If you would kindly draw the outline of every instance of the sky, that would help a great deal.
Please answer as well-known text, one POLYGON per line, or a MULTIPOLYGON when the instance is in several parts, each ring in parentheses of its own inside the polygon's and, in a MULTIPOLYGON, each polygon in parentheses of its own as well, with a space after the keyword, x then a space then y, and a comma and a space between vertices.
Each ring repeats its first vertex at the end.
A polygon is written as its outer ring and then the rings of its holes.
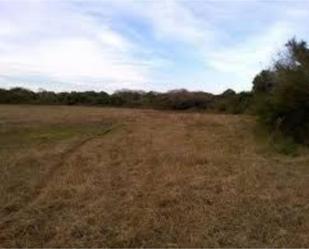
POLYGON ((86 1, 72 0, 0 0, 0 88, 19 86, 34 90, 43 89, 57 91, 83 91, 90 90, 111 92, 122 89, 136 89, 160 91, 183 88, 194 91, 200 90, 219 94, 230 87, 237 92, 251 90, 253 77, 263 69, 269 67, 287 40, 293 37, 309 41, 309 0, 299 0, 90 0, 86 1))

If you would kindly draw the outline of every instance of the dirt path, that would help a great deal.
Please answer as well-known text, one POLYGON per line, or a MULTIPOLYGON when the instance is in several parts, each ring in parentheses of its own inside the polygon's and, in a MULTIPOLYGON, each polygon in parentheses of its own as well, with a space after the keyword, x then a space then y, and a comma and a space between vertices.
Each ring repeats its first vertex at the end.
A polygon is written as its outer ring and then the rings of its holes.
POLYGON ((97 139, 101 139, 104 136, 111 132, 114 128, 113 127, 106 129, 102 134, 91 137, 86 138, 80 141, 75 144, 70 148, 59 155, 59 162, 52 166, 48 171, 46 175, 42 178, 40 183, 37 186, 34 194, 29 202, 29 205, 34 202, 39 196, 42 191, 49 183, 53 181, 54 177, 57 175, 58 171, 61 167, 64 167, 67 161, 71 159, 74 155, 74 154, 78 154, 84 146, 89 146, 87 145, 97 139))
POLYGON ((41 177, 39 182, 36 185, 33 192, 29 197, 24 199, 24 203, 21 209, 13 209, 11 213, 11 210, 5 219, 0 222, 0 230, 4 230, 9 224, 14 222, 14 220, 18 219, 20 213, 25 212, 25 210, 30 210, 37 200, 45 190, 45 189, 49 184, 53 184, 53 182, 57 177, 58 171, 66 165, 68 161, 72 160, 78 153, 82 153, 82 148, 89 146, 89 144, 98 139, 100 139, 108 134, 113 131, 117 127, 111 127, 106 129, 105 131, 98 135, 84 138, 76 142, 66 150, 57 155, 57 159, 51 165, 45 174, 41 177))

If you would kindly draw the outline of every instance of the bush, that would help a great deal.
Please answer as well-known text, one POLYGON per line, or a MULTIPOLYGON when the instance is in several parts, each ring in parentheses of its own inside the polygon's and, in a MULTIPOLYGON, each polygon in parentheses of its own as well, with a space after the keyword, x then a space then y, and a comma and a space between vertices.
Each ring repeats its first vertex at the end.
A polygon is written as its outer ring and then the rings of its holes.
POLYGON ((256 94, 258 109, 258 114, 261 121, 269 127, 272 131, 281 132, 284 136, 292 138, 295 142, 309 144, 309 50, 304 42, 298 42, 293 39, 286 44, 287 50, 286 54, 276 62, 272 74, 274 75, 273 79, 275 83, 272 90, 265 93, 264 95, 260 93, 256 94))
POLYGON ((252 93, 250 92, 245 92, 235 93, 233 90, 229 89, 227 90, 221 94, 215 97, 213 102, 212 103, 211 107, 214 111, 223 112, 231 114, 242 114, 247 112, 251 109, 250 108, 252 100, 252 93))

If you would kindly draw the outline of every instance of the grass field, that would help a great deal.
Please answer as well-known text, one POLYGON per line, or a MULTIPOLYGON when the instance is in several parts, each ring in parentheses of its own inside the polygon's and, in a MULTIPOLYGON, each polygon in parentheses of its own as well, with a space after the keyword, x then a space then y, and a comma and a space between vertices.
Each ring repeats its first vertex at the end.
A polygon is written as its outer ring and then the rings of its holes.
POLYGON ((301 149, 297 157, 286 156, 270 150, 254 136, 255 121, 253 117, 196 113, 164 112, 146 110, 57 106, 11 106, 1 105, 0 113, 0 247, 309 247, 309 149, 301 149))

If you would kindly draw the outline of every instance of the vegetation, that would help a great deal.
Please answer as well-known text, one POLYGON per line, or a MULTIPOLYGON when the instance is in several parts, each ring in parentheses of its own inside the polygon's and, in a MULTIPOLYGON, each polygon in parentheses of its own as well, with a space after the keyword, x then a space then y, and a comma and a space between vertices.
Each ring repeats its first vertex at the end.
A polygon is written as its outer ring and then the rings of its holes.
POLYGON ((308 247, 308 200, 309 190, 308 181, 309 159, 308 147, 301 146, 295 159, 282 154, 295 155, 296 143, 309 144, 309 50, 305 42, 292 39, 271 68, 262 71, 254 78, 252 91, 237 93, 230 89, 218 95, 202 92, 192 92, 182 89, 175 90, 164 93, 123 90, 110 94, 103 92, 64 92, 58 93, 47 91, 34 92, 23 88, 0 89, 0 158, 0 247, 308 247), (115 108, 100 108, 76 106, 133 107, 166 110, 204 110, 212 114, 202 114, 198 112, 184 112, 115 108), (256 129, 255 115, 219 115, 215 113, 256 114, 262 126, 256 129), (271 140, 273 150, 268 147, 268 143, 257 143, 253 131, 262 139, 271 140))
POLYGON ((58 93, 47 91, 33 92, 33 91, 21 88, 13 88, 8 90, 0 89, 0 103, 5 104, 38 104, 61 105, 90 105, 124 107, 135 107, 161 109, 176 110, 185 110, 189 109, 204 110, 211 110, 234 113, 240 113, 244 112, 248 104, 248 98, 252 94, 243 92, 239 94, 237 94, 233 91, 232 95, 225 92, 220 95, 215 95, 203 92, 190 92, 184 89, 173 90, 165 93, 137 91, 131 90, 121 90, 109 95, 107 92, 96 92, 92 91, 84 92, 62 92, 58 93))
POLYGON ((233 114, 239 114, 246 113, 250 112, 250 108, 252 100, 252 93, 248 92, 242 92, 238 94, 233 91, 234 90, 228 89, 223 94, 216 96, 216 97, 211 105, 212 109, 218 112, 223 112, 233 114))
POLYGON ((282 135, 299 143, 309 144, 309 50, 305 42, 292 39, 286 45, 287 50, 282 54, 271 70, 261 72, 254 80, 254 85, 253 89, 256 99, 257 113, 263 124, 267 126, 274 136, 280 136, 282 135))
POLYGON ((99 108, 70 106, 0 105, 0 247, 50 247, 87 247, 234 247, 308 247, 308 197, 309 193, 308 178, 309 153, 307 148, 294 159, 271 151, 256 142, 251 130, 255 127, 255 117, 246 115, 226 115, 157 111, 120 108, 99 108))
POLYGON ((7 90, 0 88, 0 103, 5 104, 38 104, 61 105, 90 105, 124 107, 128 107, 151 108, 165 110, 206 110, 212 112, 228 113, 237 114, 246 113, 257 114, 261 122, 270 132, 273 138, 285 137, 288 141, 292 141, 298 143, 309 144, 309 50, 305 42, 292 39, 286 45, 286 50, 281 53, 278 59, 270 69, 264 70, 254 78, 252 91, 237 93, 230 89, 218 95, 202 92, 190 92, 184 89, 173 90, 165 93, 125 90, 117 91, 112 94, 91 91, 85 92, 64 92, 58 93, 47 91, 34 92, 23 88, 15 88, 7 90))

